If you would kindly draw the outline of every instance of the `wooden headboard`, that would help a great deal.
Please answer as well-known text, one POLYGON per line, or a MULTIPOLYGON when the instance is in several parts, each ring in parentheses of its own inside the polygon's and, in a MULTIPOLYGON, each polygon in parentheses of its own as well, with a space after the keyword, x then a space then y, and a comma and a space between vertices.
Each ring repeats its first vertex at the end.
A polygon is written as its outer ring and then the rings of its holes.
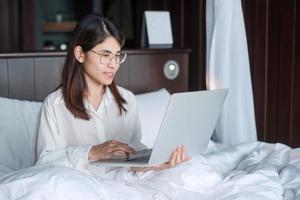
MULTIPOLYGON (((165 88, 172 93, 175 92, 182 92, 188 90, 188 60, 190 49, 141 49, 139 50, 126 50, 128 56, 125 62, 121 65, 116 77, 117 84, 130 90, 136 93, 141 93, 153 91, 161 88, 165 88), (170 60, 173 60, 177 62, 180 68, 178 77, 172 80, 167 79, 163 72, 164 64, 170 60)), ((6 53, 0 54, 0 96, 25 100, 43 101, 43 99, 57 87, 60 81, 60 75, 63 63, 64 63, 66 52, 29 52, 27 53, 6 53)))

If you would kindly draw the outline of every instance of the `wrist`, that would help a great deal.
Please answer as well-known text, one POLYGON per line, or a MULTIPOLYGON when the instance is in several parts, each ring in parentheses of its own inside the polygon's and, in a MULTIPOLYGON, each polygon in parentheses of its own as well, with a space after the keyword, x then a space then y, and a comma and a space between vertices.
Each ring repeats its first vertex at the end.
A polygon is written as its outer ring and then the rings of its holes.
POLYGON ((94 147, 94 145, 90 150, 88 154, 88 160, 90 161, 94 161, 98 160, 97 155, 95 152, 94 147))
POLYGON ((131 167, 131 171, 136 172, 134 173, 139 172, 144 172, 154 170, 156 169, 153 167, 131 167))

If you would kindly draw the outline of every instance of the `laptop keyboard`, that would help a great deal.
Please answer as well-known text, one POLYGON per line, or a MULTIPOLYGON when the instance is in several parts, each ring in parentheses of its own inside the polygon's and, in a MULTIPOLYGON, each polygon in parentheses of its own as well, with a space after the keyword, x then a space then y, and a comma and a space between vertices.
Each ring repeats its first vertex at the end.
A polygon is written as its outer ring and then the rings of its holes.
POLYGON ((130 154, 128 159, 126 160, 130 160, 145 159, 149 159, 150 155, 151 155, 152 149, 143 149, 145 150, 138 151, 134 154, 130 154))
POLYGON ((147 155, 149 156, 145 156, 136 158, 129 158, 126 160, 124 161, 132 162, 147 163, 149 161, 150 157, 150 155, 147 155))

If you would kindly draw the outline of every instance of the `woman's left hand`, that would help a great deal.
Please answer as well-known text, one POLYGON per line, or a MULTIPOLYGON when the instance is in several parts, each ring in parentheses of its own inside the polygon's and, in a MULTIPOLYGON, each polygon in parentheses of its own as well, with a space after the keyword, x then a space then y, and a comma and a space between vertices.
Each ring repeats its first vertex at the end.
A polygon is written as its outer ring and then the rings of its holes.
POLYGON ((161 170, 170 168, 187 161, 191 160, 191 157, 187 155, 187 152, 185 147, 183 146, 178 146, 173 152, 171 157, 169 161, 160 165, 151 167, 139 168, 132 168, 132 170, 136 172, 141 171, 148 171, 150 170, 159 171, 161 170))
POLYGON ((154 166, 153 169, 157 171, 170 168, 187 161, 191 160, 191 157, 187 155, 187 152, 185 147, 183 146, 178 146, 173 152, 170 161, 167 162, 157 166, 154 166))

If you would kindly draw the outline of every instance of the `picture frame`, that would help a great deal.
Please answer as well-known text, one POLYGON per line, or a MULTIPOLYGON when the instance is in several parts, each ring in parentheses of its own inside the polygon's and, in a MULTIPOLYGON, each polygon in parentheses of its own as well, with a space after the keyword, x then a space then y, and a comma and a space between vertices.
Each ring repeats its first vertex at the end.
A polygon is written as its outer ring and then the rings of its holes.
POLYGON ((170 13, 169 11, 144 11, 142 30, 141 45, 142 48, 172 48, 173 46, 173 37, 171 24, 170 13))

